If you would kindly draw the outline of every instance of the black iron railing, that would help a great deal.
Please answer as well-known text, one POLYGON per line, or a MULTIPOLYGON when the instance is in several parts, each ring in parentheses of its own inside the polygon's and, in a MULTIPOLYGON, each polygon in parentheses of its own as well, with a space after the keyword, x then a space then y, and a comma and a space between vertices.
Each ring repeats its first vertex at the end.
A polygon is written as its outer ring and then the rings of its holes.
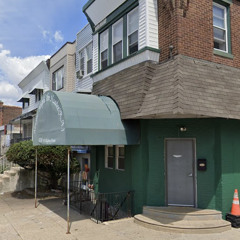
POLYGON ((97 223, 112 220, 130 217, 133 215, 133 203, 134 193, 133 191, 123 192, 101 193, 95 193, 94 190, 88 187, 90 183, 88 182, 75 181, 71 183, 70 187, 71 191, 70 204, 74 207, 78 209, 82 213, 91 216, 97 223))

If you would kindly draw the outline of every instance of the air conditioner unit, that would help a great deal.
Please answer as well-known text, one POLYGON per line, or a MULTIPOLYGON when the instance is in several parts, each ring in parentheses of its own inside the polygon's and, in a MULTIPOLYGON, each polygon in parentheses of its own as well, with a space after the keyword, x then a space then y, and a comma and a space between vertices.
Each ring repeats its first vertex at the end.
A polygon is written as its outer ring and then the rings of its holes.
POLYGON ((83 71, 79 70, 81 71, 77 71, 76 73, 76 77, 79 79, 81 79, 83 76, 83 71))

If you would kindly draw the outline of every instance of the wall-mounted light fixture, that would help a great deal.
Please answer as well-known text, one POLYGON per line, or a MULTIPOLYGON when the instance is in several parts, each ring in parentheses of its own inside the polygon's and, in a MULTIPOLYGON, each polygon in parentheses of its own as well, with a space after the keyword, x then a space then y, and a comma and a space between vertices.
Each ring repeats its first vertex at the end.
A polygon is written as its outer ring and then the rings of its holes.
POLYGON ((186 132, 187 130, 188 129, 184 126, 182 126, 178 129, 182 132, 186 132))

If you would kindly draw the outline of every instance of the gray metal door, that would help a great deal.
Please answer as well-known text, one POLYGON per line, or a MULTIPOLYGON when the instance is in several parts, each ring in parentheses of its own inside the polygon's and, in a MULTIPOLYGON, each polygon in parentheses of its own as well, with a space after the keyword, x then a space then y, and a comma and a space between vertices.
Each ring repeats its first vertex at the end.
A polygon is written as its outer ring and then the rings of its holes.
POLYGON ((166 156, 167 178, 166 176, 167 184, 167 205, 188 206, 195 206, 195 166, 195 160, 194 139, 167 139, 166 142, 166 156))

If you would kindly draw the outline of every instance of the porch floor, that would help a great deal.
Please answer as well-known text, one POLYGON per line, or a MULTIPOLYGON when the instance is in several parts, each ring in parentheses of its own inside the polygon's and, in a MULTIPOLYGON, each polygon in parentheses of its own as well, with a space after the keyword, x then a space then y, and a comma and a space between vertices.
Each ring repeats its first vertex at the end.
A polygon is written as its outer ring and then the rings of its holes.
POLYGON ((143 208, 143 214, 135 215, 134 220, 137 223, 148 228, 157 230, 174 232, 191 233, 210 233, 223 232, 231 229, 231 223, 222 219, 222 214, 220 211, 205 209, 200 209, 188 207, 149 207, 147 206, 143 208))

